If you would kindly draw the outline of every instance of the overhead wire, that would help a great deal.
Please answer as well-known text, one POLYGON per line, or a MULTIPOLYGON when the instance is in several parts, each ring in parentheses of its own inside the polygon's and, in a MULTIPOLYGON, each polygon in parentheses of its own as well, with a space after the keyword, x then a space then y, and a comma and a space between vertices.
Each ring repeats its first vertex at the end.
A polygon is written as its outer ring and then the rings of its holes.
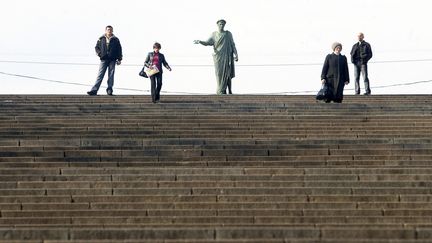
MULTIPOLYGON (((92 63, 66 62, 54 62, 32 61, 1 60, 0 59, 0 63, 23 64, 48 65, 62 65, 85 66, 97 66, 100 64, 92 63)), ((88 87, 88 84, 49 79, 26 75, 11 73, 4 72, 0 71, 0 74, 4 75, 36 80, 54 83, 88 87)), ((246 67, 270 67, 293 66, 313 66, 322 65, 322 63, 277 63, 275 64, 238 64, 235 66, 246 67)), ((392 63, 427 62, 431 62, 432 59, 406 59, 404 60, 394 60, 374 61, 369 63, 374 63, 378 64, 383 63, 392 63)), ((432 82, 432 80, 425 80, 421 81, 409 82, 387 85, 371 87, 375 89, 402 86, 407 86, 419 84, 424 83, 428 83, 432 82)), ((272 93, 253 93, 256 94, 280 95, 289 94, 298 94, 315 93, 316 91, 307 90, 305 91, 271 92, 272 93)), ((207 64, 180 64, 178 65, 173 65, 171 66, 184 67, 213 67, 213 65, 207 64)), ((164 93, 198 95, 207 95, 208 93, 180 92, 161 91, 164 93)), ((137 89, 131 88, 117 87, 116 89, 125 91, 142 92, 151 92, 148 90, 137 89)), ((122 66, 138 67, 142 67, 142 64, 122 64, 122 66)), ((353 89, 345 89, 348 90, 355 90, 353 89)))
MULTIPOLYGON (((8 76, 18 77, 22 78, 31 79, 53 83, 65 84, 69 85, 82 86, 88 87, 90 85, 80 83, 64 81, 49 79, 41 78, 33 76, 18 74, 4 72, 0 71, 0 74, 8 76)), ((118 87, 120 88, 116 88, 116 89, 128 91, 145 92, 149 92, 149 90, 144 90, 128 88, 124 88, 118 87)))
MULTIPOLYGON (((82 66, 99 66, 99 64, 95 63, 66 62, 55 62, 33 61, 27 61, 5 60, 0 60, 0 63, 23 64, 51 65, 59 65, 82 66)), ((322 65, 322 63, 266 63, 262 64, 236 64, 236 66, 245 67, 270 67, 275 66, 273 67, 288 66, 313 66, 322 65)), ((391 63, 400 63, 423 62, 432 62, 432 59, 409 59, 391 60, 373 61, 368 62, 370 63, 380 64, 391 63)), ((213 64, 179 64, 175 65, 170 66, 183 67, 213 67, 213 64)), ((121 66, 143 67, 143 64, 128 64, 126 63, 121 66)))
MULTIPOLYGON (((57 80, 41 78, 33 76, 19 74, 11 73, 0 71, 0 74, 8 76, 30 79, 55 83, 71 85, 88 87, 90 85, 80 83, 72 82, 57 80)), ((407 82, 395 84, 376 86, 370 88, 375 89, 394 87, 403 86, 408 86, 425 83, 432 83, 432 80, 423 80, 421 81, 407 82)), ((295 91, 281 92, 259 93, 251 93, 249 94, 262 95, 278 95, 299 94, 316 93, 316 90, 307 90, 305 91, 295 91)), ((208 95, 211 93, 204 93, 184 92, 178 91, 174 92, 170 91, 161 91, 162 93, 171 94, 195 95, 208 95)), ((117 87, 116 89, 125 91, 142 92, 151 92, 148 90, 137 89, 131 88, 117 87)), ((347 90, 355 90, 353 89, 344 89, 347 90)))

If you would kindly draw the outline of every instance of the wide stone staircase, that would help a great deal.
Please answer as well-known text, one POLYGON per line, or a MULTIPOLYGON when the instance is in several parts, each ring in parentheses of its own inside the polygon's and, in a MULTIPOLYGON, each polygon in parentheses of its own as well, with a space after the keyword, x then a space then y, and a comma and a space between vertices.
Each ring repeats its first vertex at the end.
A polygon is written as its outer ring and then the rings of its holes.
POLYGON ((343 104, 316 103, 313 96, 163 96, 161 104, 151 104, 149 96, 70 96, 0 95, 0 242, 32 242, 36 243, 59 242, 253 242, 432 242, 432 95, 412 95, 346 96, 343 104))

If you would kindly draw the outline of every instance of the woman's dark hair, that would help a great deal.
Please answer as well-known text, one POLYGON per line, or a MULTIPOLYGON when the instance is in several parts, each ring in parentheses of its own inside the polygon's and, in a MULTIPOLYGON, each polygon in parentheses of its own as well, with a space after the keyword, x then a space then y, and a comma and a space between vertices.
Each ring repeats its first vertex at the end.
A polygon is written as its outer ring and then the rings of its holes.
POLYGON ((157 42, 156 41, 153 45, 153 48, 156 48, 161 49, 161 44, 157 42))

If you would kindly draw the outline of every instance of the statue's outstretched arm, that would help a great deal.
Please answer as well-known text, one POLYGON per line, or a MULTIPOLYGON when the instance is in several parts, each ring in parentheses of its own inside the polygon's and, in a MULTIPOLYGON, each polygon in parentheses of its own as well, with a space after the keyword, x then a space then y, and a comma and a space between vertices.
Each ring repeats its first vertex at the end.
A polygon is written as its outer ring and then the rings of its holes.
POLYGON ((194 40, 194 44, 200 44, 206 46, 212 46, 214 44, 214 40, 213 35, 206 41, 198 40, 194 40))
POLYGON ((209 46, 213 45, 213 43, 208 41, 194 40, 194 44, 200 44, 205 46, 209 46))

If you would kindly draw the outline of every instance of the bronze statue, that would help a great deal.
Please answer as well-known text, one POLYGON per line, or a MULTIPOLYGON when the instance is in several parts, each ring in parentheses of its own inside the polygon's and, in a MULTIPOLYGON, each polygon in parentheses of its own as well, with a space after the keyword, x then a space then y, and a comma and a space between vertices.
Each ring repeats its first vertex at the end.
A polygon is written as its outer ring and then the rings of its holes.
POLYGON ((231 85, 231 79, 235 77, 234 61, 238 61, 238 57, 237 52, 233 38, 231 32, 224 30, 226 21, 222 19, 217 21, 218 31, 213 32, 210 38, 206 41, 195 40, 194 43, 197 44, 201 44, 205 46, 213 46, 214 50, 213 56, 215 68, 215 72, 217 81, 217 95, 226 94, 227 86, 229 90, 229 94, 232 94, 231 85))

